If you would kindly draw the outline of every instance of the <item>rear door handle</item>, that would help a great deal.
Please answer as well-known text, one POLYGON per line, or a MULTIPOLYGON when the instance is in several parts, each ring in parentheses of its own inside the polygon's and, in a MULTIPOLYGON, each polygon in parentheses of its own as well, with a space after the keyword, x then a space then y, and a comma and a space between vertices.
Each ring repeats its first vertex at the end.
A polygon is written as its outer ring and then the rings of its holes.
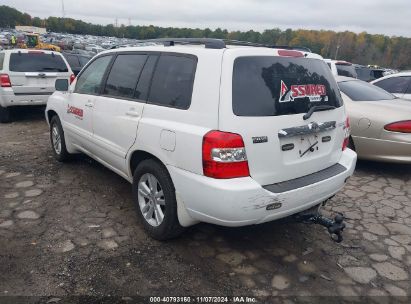
POLYGON ((126 111, 126 113, 124 113, 128 116, 133 117, 139 117, 140 115, 138 112, 134 111, 129 110, 131 111, 126 111))
POLYGON ((86 103, 85 106, 90 108, 94 107, 94 103, 89 101, 89 102, 86 103))

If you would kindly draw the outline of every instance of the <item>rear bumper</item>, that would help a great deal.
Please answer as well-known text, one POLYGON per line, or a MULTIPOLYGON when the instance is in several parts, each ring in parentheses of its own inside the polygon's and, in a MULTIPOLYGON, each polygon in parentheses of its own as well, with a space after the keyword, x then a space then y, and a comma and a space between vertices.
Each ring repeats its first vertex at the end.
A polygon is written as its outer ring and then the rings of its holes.
POLYGON ((189 215, 195 220, 225 226, 243 226, 268 222, 288 216, 310 208, 322 202, 335 194, 344 186, 346 179, 352 175, 355 167, 357 157, 355 152, 347 148, 343 153, 339 163, 345 170, 333 176, 311 184, 291 190, 279 193, 274 193, 264 188, 250 177, 224 180, 213 179, 179 169, 172 166, 167 166, 172 178, 178 195, 181 199, 189 215), (266 210, 274 206, 279 208, 272 210, 266 210))
POLYGON ((50 93, 43 95, 38 94, 34 95, 28 93, 23 95, 24 94, 15 95, 12 89, 10 88, 2 88, 4 89, 0 89, 0 105, 3 107, 19 106, 38 105, 43 105, 47 104, 47 100, 51 95, 51 93, 50 93))
POLYGON ((361 137, 353 137, 355 147, 359 158, 364 159, 370 160, 390 162, 401 163, 411 163, 411 134, 401 134, 401 133, 397 135, 399 138, 395 140, 381 139, 377 139, 361 137))

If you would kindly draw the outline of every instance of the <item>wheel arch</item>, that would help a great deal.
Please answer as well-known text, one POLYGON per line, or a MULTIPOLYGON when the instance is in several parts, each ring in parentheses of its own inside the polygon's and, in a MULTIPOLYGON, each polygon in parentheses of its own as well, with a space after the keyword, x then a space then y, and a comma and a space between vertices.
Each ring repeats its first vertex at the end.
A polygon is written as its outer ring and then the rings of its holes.
MULTIPOLYGON (((129 175, 132 177, 136 168, 138 164, 145 160, 149 159, 153 159, 157 161, 164 166, 172 181, 175 188, 175 184, 173 178, 168 169, 164 161, 163 162, 160 158, 153 154, 144 150, 136 150, 132 152, 131 151, 129 159, 128 164, 129 175)), ((176 189, 177 213, 178 219, 180 223, 183 227, 189 227, 199 222, 193 219, 189 214, 181 197, 176 189)))
POLYGON ((49 109, 48 111, 47 109, 46 116, 48 124, 50 124, 51 120, 54 116, 58 116, 57 112, 51 109, 49 109))
POLYGON ((129 176, 133 176, 135 170, 138 165, 143 161, 149 159, 153 159, 159 162, 160 163, 165 167, 166 167, 165 163, 158 157, 151 153, 144 150, 136 150, 132 152, 131 151, 128 163, 129 176))

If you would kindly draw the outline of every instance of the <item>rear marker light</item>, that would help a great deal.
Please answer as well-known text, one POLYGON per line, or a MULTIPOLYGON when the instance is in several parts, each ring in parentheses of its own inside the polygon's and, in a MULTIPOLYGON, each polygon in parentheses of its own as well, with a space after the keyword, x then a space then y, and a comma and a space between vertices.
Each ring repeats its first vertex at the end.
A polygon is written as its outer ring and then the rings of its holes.
POLYGON ((11 82, 8 74, 0 74, 0 87, 11 87, 11 82))
POLYGON ((203 138, 202 154, 203 158, 203 171, 205 176, 221 179, 244 177, 249 176, 249 171, 247 158, 244 143, 242 138, 240 135, 232 133, 217 131, 209 131, 203 138))
POLYGON ((344 138, 342 146, 342 151, 344 151, 347 147, 349 143, 350 129, 350 122, 348 117, 347 116, 344 126, 344 138))
POLYGON ((388 131, 394 132, 407 133, 411 133, 411 120, 407 120, 409 121, 401 121, 392 123, 385 126, 384 129, 388 131))

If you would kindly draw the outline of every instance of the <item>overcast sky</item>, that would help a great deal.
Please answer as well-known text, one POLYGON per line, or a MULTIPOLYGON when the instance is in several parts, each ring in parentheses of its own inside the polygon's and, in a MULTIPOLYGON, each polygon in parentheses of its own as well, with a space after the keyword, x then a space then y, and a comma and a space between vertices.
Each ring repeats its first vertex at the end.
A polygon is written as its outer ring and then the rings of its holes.
MULTIPOLYGON (((132 25, 152 25, 162 26, 210 28, 214 29, 218 27, 230 30, 247 30, 251 29, 259 31, 277 27, 284 29, 288 28, 299 29, 329 29, 339 31, 349 30, 356 32, 366 31, 370 33, 380 33, 392 36, 402 36, 411 37, 411 0, 281 0, 135 0, 64 0, 66 16, 92 23, 105 24, 114 23, 117 17, 119 24, 129 25, 129 18, 132 25)), ((33 16, 45 17, 52 16, 62 16, 62 0, 1 0, 1 4, 12 6, 33 16)))

